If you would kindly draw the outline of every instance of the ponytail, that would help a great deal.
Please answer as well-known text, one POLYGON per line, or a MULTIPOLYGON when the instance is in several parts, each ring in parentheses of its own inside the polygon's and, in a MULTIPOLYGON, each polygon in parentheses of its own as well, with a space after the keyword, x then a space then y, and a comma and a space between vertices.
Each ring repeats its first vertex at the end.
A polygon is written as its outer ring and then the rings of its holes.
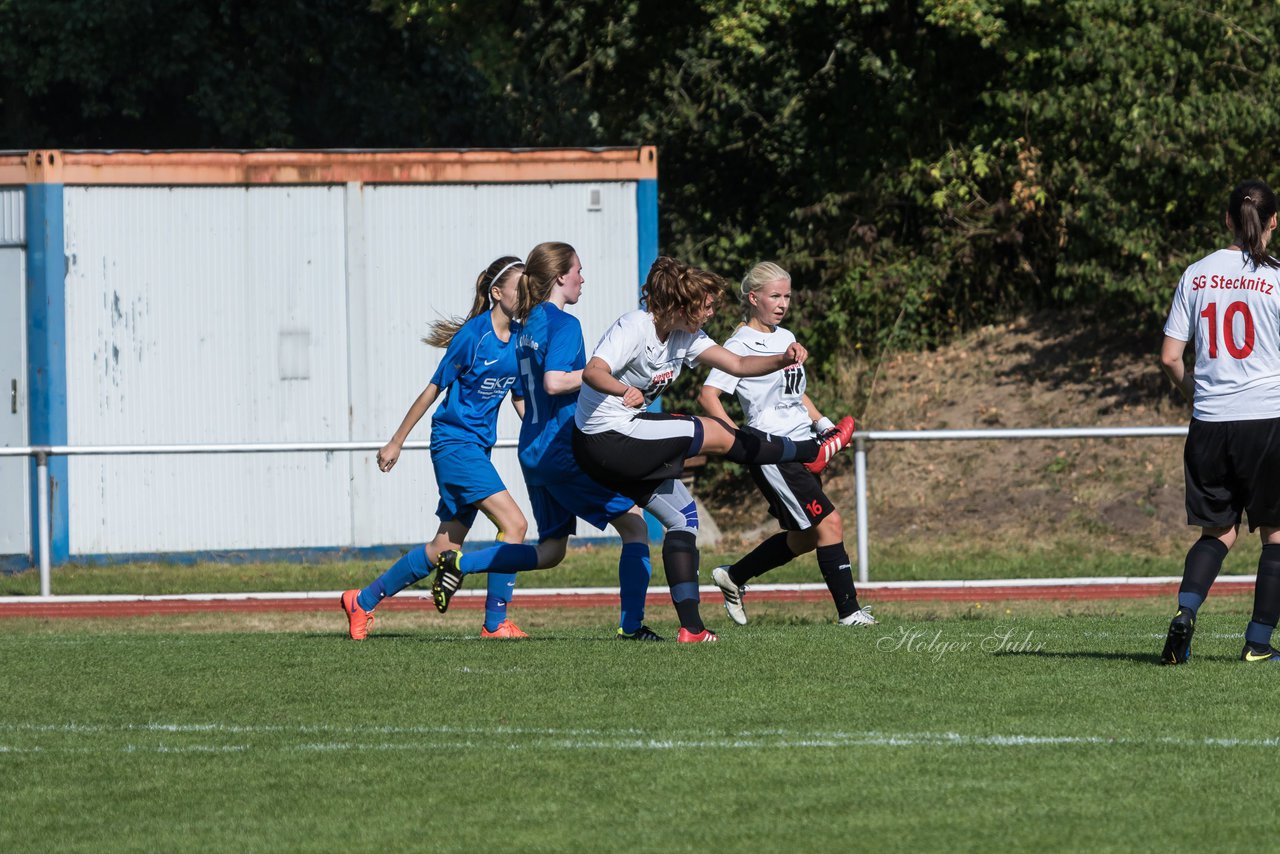
POLYGON ((1266 251, 1264 238, 1269 224, 1277 212, 1277 200, 1273 191, 1261 180, 1250 180, 1241 183, 1232 192, 1228 201, 1228 216, 1234 232, 1235 241, 1248 256, 1256 267, 1280 268, 1280 262, 1266 251))

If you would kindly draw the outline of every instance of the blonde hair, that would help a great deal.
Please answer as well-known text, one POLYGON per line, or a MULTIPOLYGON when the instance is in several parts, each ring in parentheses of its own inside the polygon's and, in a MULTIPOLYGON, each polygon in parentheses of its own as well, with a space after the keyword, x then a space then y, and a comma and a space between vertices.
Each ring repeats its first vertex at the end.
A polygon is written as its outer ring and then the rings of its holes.
POLYGON ((475 284, 475 294, 472 307, 464 319, 455 317, 434 322, 429 328, 428 335, 420 340, 429 345, 442 348, 447 347, 458 330, 467 322, 488 309, 490 300, 490 289, 500 284, 500 280, 513 271, 523 270, 524 264, 516 256, 504 256, 495 260, 480 273, 475 284))
POLYGON ((571 268, 577 253, 571 245, 561 242, 545 242, 537 245, 528 254, 524 269, 524 273, 519 284, 519 299, 516 317, 526 318, 535 306, 546 301, 559 277, 567 274, 571 268))
POLYGON ((757 293, 770 283, 783 279, 791 281, 790 273, 775 262, 768 261, 758 263, 749 270, 742 280, 740 291, 744 322, 749 322, 754 311, 749 299, 750 294, 757 293))

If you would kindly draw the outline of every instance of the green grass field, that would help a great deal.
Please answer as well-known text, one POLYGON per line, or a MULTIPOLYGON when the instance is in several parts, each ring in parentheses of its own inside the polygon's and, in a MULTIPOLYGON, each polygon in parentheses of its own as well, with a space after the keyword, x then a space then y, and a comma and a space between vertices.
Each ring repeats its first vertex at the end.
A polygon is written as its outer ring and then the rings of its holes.
MULTIPOLYGON (((880 627, 855 631, 828 624, 824 606, 758 603, 751 626, 732 628, 714 602, 703 608, 723 642, 715 645, 632 644, 609 640, 610 611, 523 611, 530 641, 479 641, 475 613, 387 612, 369 642, 350 642, 341 613, 231 614, 87 621, 10 619, 0 622, 0 850, 472 851, 1005 850, 1254 849, 1275 822, 1259 799, 1280 745, 1264 721, 1279 670, 1237 663, 1249 598, 1212 598, 1203 612, 1190 666, 1166 669, 1155 664, 1168 616, 1167 602, 883 605, 880 627)), ((650 623, 673 636, 670 608, 652 609, 650 623)))

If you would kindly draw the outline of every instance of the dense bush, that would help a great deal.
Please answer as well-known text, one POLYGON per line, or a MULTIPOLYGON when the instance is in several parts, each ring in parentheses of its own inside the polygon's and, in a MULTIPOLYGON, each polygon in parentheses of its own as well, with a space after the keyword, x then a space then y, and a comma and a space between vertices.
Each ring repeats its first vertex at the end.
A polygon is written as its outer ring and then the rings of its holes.
POLYGON ((661 154, 662 249, 737 277, 756 259, 775 258, 793 270, 800 292, 793 324, 813 348, 819 375, 856 349, 873 357, 885 348, 929 346, 966 327, 1033 306, 1080 307, 1155 324, 1182 265, 1220 241, 1221 204, 1232 183, 1248 175, 1271 179, 1280 118, 1273 104, 1280 6, 1228 0, 1211 6, 1179 0, 791 0, 507 0, 488 3, 388 0, 257 5, 229 0, 170 5, 74 0, 0 0, 0 145, 7 147, 360 147, 657 144, 661 154))

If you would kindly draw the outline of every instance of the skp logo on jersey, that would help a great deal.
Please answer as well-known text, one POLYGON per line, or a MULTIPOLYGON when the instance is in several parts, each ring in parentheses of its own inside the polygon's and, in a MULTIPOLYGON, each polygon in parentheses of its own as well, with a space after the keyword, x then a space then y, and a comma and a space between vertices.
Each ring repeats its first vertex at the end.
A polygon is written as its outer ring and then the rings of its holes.
POLYGON ((513 375, 509 377, 490 377, 483 379, 479 387, 479 393, 481 397, 488 398, 505 395, 514 383, 516 379, 513 375))

